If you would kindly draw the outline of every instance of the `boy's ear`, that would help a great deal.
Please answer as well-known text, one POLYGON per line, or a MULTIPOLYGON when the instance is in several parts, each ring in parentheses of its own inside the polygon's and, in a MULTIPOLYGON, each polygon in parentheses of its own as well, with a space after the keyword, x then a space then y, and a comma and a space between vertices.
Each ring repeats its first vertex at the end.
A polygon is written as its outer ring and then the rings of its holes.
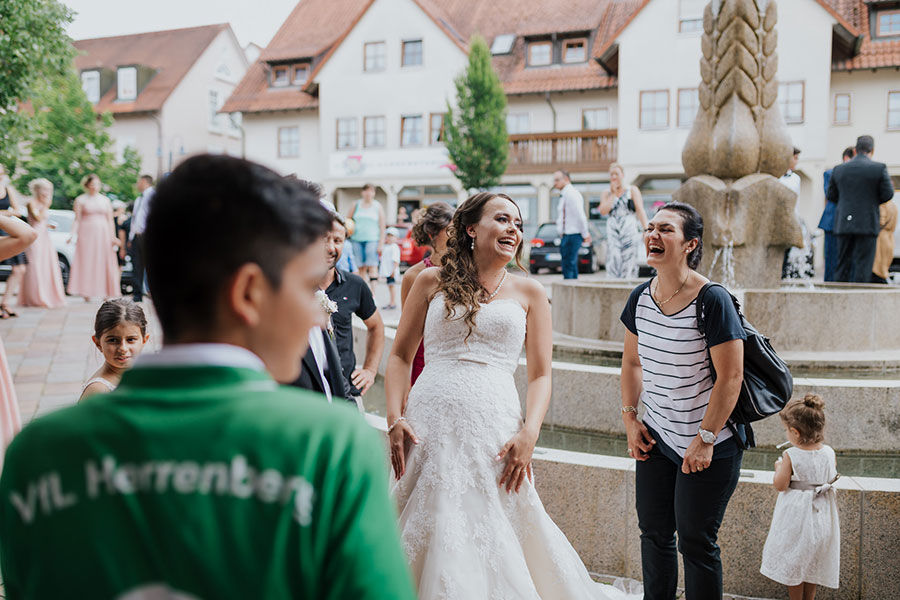
POLYGON ((265 300, 271 289, 270 285, 261 268, 254 263, 244 263, 232 277, 226 288, 226 316, 228 320, 234 319, 244 326, 255 327, 261 321, 265 300))

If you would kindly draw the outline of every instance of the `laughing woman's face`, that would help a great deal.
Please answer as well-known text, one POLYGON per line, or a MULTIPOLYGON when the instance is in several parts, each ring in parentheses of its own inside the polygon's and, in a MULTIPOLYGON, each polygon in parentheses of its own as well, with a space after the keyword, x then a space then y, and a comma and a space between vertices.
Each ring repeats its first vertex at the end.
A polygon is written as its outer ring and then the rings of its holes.
POLYGON ((649 223, 644 235, 644 241, 648 265, 658 269, 662 266, 674 266, 679 264, 682 260, 686 262, 688 255, 696 246, 696 240, 685 240, 683 229, 683 217, 676 212, 667 210, 660 210, 649 223))

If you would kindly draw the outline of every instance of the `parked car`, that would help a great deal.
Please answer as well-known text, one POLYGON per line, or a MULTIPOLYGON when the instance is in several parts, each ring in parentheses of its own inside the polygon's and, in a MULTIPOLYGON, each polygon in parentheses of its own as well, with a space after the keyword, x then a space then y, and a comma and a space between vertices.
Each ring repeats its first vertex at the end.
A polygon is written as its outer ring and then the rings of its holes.
MULTIPOLYGON (((75 243, 69 241, 74 221, 74 212, 70 210, 50 209, 48 217, 49 224, 54 227, 49 229, 49 235, 57 254, 64 285, 67 289, 71 266, 74 259, 75 243)), ((126 257, 126 264, 121 274, 121 291, 124 296, 131 293, 131 271, 130 257, 126 257)), ((7 265, 0 264, 0 280, 6 281, 11 272, 11 268, 7 265)))
POLYGON ((425 257, 430 248, 423 246, 418 246, 412 237, 412 225, 408 223, 390 225, 387 227, 395 227, 398 231, 398 238, 397 242, 400 248, 400 261, 401 267, 409 267, 421 261, 425 257))
MULTIPOLYGON (((555 271, 561 271, 560 238, 556 223, 549 222, 541 224, 530 244, 529 269, 532 274, 537 274, 543 267, 555 271)), ((589 223, 589 229, 592 240, 592 245, 584 245, 579 249, 578 262, 579 273, 593 273, 605 264, 606 250, 605 230, 598 227, 593 223, 589 223)))

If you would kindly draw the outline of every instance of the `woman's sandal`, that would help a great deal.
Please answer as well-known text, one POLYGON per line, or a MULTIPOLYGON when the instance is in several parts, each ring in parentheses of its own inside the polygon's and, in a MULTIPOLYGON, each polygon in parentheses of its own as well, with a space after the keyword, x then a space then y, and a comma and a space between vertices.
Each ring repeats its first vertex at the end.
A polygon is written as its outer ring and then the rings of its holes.
POLYGON ((18 314, 10 310, 4 305, 0 305, 0 319, 7 319, 11 317, 18 317, 18 314))

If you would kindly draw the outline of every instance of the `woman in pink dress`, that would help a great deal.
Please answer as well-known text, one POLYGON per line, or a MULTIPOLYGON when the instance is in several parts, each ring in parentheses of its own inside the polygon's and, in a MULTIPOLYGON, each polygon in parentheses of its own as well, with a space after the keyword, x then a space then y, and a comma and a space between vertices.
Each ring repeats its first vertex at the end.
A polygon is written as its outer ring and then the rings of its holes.
MULTIPOLYGON (((0 341, 0 466, 2 466, 2 460, 6 447, 21 428, 21 420, 11 372, 8 365, 2 341, 0 341)), ((33 229, 18 218, 0 215, 0 228, 6 235, 0 238, 0 260, 14 256, 21 252, 37 238, 33 229)))
POLYGON ((86 193, 76 198, 74 206, 75 219, 71 236, 78 238, 68 286, 69 293, 83 296, 87 302, 92 297, 110 298, 120 296, 120 276, 114 248, 118 246, 113 219, 113 213, 110 200, 100 193, 101 182, 96 174, 87 175, 82 183, 86 193))
POLYGON ((46 179, 40 178, 29 182, 29 188, 33 197, 28 204, 29 223, 37 234, 37 239, 26 251, 29 268, 26 270, 19 298, 19 305, 50 308, 64 306, 66 302, 62 277, 57 254, 49 234, 49 229, 54 226, 48 222, 49 208, 52 200, 53 184, 46 179))

